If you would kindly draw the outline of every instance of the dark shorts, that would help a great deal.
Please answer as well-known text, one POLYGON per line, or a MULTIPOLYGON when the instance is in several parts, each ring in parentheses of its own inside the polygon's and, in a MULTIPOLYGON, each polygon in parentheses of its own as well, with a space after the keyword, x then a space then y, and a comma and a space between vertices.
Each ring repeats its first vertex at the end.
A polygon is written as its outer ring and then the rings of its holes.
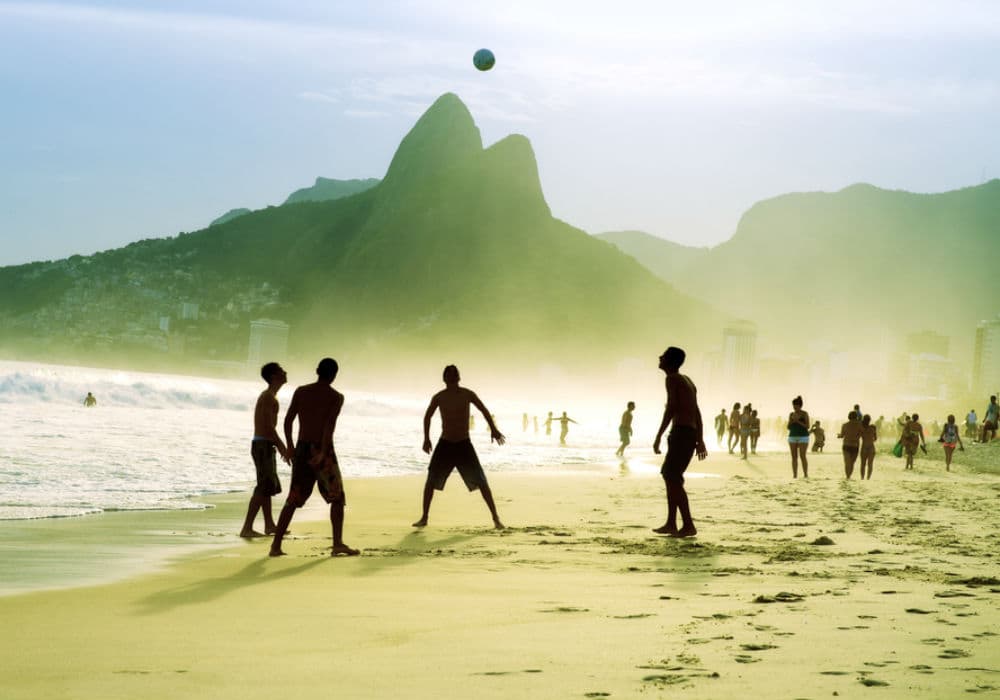
POLYGON ((319 493, 328 504, 347 504, 341 475, 335 454, 328 455, 316 464, 311 463, 320 451, 319 443, 300 442, 296 447, 292 468, 292 474, 287 503, 295 507, 302 507, 311 496, 314 486, 318 486, 319 493))
POLYGON ((453 469, 457 468, 469 491, 473 491, 488 485, 486 477, 470 439, 457 442, 450 442, 441 438, 434 449, 428 469, 427 483, 431 484, 436 490, 443 490, 446 482, 453 469))
POLYGON ((684 484, 683 476, 693 456, 697 440, 697 434, 695 428, 687 426, 675 426, 667 437, 667 451, 663 465, 661 469, 661 474, 666 482, 684 484))
POLYGON ((251 454, 256 470, 256 485, 253 493, 254 497, 270 497, 281 492, 281 485, 277 475, 276 458, 276 446, 268 440, 253 440, 251 446, 251 454))
POLYGON ((619 428, 619 432, 620 440, 623 445, 630 445, 630 431, 626 428, 619 428))

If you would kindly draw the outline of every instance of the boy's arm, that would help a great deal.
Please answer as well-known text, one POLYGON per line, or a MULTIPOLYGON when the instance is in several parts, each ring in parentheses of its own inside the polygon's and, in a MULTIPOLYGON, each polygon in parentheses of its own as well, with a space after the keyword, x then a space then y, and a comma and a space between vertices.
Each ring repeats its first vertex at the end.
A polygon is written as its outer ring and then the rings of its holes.
POLYGON ((424 439, 422 448, 424 452, 429 454, 432 448, 432 444, 430 438, 430 427, 431 419, 438 406, 437 397, 436 393, 432 398, 425 413, 423 421, 424 439))
POLYGON ((673 418, 673 409, 670 402, 669 392, 668 394, 668 399, 661 422, 656 435, 653 446, 653 450, 655 454, 660 454, 660 445, 662 436, 673 418))
POLYGON ((277 399, 268 393, 263 393, 258 400, 257 409, 260 413, 262 420, 261 424, 267 426, 266 430, 266 434, 261 436, 266 438, 276 446, 280 455, 284 458, 287 458, 287 451, 276 429, 279 407, 277 399))
POLYGON ((293 454, 295 449, 292 437, 292 430, 293 424, 298 412, 298 389, 294 393, 285 417, 283 424, 286 442, 287 450, 289 454, 293 454))
POLYGON ((491 441, 494 441, 501 445, 505 444, 505 436, 499 431, 492 418, 492 416, 483 403, 474 392, 470 392, 470 402, 482 413, 490 428, 491 432, 491 441))

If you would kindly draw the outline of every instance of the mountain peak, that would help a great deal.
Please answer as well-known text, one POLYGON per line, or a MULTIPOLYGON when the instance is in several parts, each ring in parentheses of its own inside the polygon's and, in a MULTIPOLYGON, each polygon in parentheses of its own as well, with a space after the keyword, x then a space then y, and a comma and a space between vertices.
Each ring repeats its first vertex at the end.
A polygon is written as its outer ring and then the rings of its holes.
POLYGON ((466 105, 454 93, 445 93, 429 107, 402 141, 393 158, 384 181, 391 186, 398 180, 408 180, 412 177, 423 178, 432 177, 461 161, 479 154, 483 149, 481 136, 466 105))

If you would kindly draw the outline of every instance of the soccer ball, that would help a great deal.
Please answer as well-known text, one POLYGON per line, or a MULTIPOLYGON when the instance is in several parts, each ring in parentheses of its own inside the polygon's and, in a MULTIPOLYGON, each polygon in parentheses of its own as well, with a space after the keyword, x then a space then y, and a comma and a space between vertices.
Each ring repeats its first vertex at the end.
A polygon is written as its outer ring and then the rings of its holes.
POLYGON ((483 48, 475 52, 473 59, 473 63, 476 68, 481 71, 488 71, 495 65, 495 55, 488 49, 483 48))

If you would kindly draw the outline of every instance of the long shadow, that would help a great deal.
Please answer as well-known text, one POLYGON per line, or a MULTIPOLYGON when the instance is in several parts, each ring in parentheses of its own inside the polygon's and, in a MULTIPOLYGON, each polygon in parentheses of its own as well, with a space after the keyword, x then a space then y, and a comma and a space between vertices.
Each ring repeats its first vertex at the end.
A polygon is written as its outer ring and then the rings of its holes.
POLYGON ((286 568, 275 568, 284 562, 264 557, 253 561, 239 571, 227 576, 202 580, 176 587, 155 592, 137 602, 139 615, 150 615, 187 605, 203 603, 218 599, 234 591, 252 586, 273 582, 298 575, 330 559, 329 557, 317 558, 303 564, 286 568), (276 567, 268 572, 268 565, 276 567))
POLYGON ((412 564, 420 557, 435 550, 442 549, 480 537, 480 534, 456 534, 436 540, 426 540, 424 530, 416 530, 408 533, 400 539, 395 547, 379 548, 387 553, 376 555, 362 555, 358 561, 358 565, 353 569, 353 574, 357 576, 369 576, 385 570, 412 564))

